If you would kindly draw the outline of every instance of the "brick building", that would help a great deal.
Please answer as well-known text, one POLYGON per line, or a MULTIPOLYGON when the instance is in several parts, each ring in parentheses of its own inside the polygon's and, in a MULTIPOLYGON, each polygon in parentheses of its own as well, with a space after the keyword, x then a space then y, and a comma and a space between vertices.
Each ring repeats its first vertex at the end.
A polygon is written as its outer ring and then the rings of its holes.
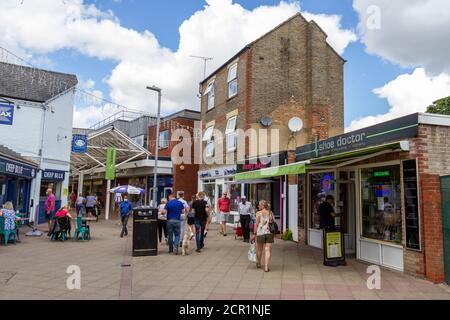
MULTIPOLYGON (((301 147, 297 149, 297 160, 306 165, 306 174, 299 175, 298 198, 298 231, 300 241, 319 248, 323 247, 322 238, 317 209, 329 193, 335 197, 335 207, 338 218, 335 223, 344 229, 346 252, 355 255, 357 259, 395 269, 426 278, 437 283, 444 281, 445 271, 444 261, 450 261, 450 227, 443 228, 443 217, 450 216, 450 212, 441 212, 442 202, 449 202, 441 196, 441 177, 450 175, 450 117, 446 116, 426 114, 414 114, 301 147)), ((450 270, 450 265, 447 265, 447 280, 450 270)))
MULTIPOLYGON (((343 71, 345 60, 335 52, 327 42, 327 36, 314 21, 308 22, 301 14, 297 14, 245 47, 204 80, 199 86, 202 95, 201 110, 204 133, 204 146, 206 159, 213 158, 229 159, 224 163, 218 162, 200 165, 199 180, 199 188, 204 190, 216 199, 224 189, 230 190, 235 198, 245 194, 255 202, 261 199, 265 199, 271 202, 275 212, 280 218, 286 206, 283 196, 286 192, 286 177, 236 184, 234 177, 236 173, 243 171, 244 167, 250 170, 261 168, 257 158, 262 155, 269 155, 270 165, 287 163, 288 159, 287 151, 319 139, 323 139, 343 132, 343 71), (245 138, 237 137, 236 129, 268 130, 267 136, 245 138), (294 117, 299 117, 303 123, 303 130, 293 137, 287 123, 294 117), (246 140, 244 154, 237 154, 237 144, 246 140), (269 148, 255 148, 258 144, 269 148), (252 166, 245 162, 254 162, 252 166)), ((266 158, 264 166, 269 165, 266 158)))
MULTIPOLYGON (((195 124, 200 122, 200 112, 189 110, 183 110, 174 114, 168 116, 161 119, 161 123, 159 135, 159 159, 165 161, 171 161, 173 165, 172 175, 168 176, 160 176, 158 183, 158 200, 162 197, 167 197, 168 193, 181 191, 185 191, 185 199, 190 199, 193 195, 197 193, 197 174, 199 167, 194 160, 194 145, 191 140, 194 135, 195 124), (173 149, 177 147, 183 139, 175 132, 180 129, 189 131, 189 138, 184 141, 190 145, 190 152, 187 163, 180 160, 178 164, 172 157, 173 149)), ((156 132, 156 125, 148 127, 148 148, 154 155, 155 146, 157 137, 156 132)), ((153 187, 153 179, 151 176, 149 185, 153 187)), ((183 156, 183 151, 176 153, 177 156, 183 156)))

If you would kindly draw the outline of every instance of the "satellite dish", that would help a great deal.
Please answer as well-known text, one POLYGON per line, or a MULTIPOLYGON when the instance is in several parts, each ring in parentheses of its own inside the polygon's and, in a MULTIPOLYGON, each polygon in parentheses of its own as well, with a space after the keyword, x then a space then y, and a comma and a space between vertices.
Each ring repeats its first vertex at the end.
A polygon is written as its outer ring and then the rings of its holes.
POLYGON ((296 117, 293 117, 289 122, 288 126, 290 130, 292 133, 296 133, 300 132, 303 128, 303 122, 300 118, 296 117))
POLYGON ((262 118, 260 122, 264 127, 268 127, 272 125, 273 122, 271 117, 267 116, 266 116, 262 118))

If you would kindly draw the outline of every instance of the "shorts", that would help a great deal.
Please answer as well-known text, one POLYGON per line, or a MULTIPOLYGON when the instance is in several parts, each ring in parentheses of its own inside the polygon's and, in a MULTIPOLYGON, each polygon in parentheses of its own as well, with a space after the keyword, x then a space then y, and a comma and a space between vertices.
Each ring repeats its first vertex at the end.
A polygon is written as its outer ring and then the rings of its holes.
POLYGON ((218 219, 218 222, 221 223, 228 222, 228 219, 229 213, 220 212, 218 219))
POLYGON ((187 222, 189 226, 195 225, 195 218, 193 217, 188 217, 188 218, 187 222))
POLYGON ((45 213, 45 221, 48 222, 54 220, 55 216, 55 214, 56 213, 52 212, 48 215, 49 214, 45 213))
POLYGON ((267 234, 265 235, 257 236, 257 243, 265 244, 269 243, 270 244, 274 243, 274 235, 272 234, 267 234))

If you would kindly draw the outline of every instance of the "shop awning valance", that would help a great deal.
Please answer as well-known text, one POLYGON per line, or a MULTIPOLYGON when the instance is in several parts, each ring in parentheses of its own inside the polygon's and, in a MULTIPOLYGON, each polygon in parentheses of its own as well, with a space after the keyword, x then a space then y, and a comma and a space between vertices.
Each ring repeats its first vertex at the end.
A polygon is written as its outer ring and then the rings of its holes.
POLYGON ((271 168, 267 168, 259 170, 241 173, 240 173, 235 176, 235 181, 241 181, 257 179, 263 179, 282 176, 304 174, 306 171, 306 165, 305 161, 300 163, 297 163, 281 166, 271 168))

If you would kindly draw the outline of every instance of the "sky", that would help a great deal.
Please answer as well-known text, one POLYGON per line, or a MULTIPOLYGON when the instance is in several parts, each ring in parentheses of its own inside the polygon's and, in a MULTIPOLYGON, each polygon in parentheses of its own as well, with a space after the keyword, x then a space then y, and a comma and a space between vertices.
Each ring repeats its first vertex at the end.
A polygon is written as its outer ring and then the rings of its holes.
POLYGON ((76 74, 80 82, 79 88, 115 104, 96 99, 87 99, 85 95, 77 95, 74 117, 74 127, 88 127, 108 116, 126 108, 156 113, 156 95, 144 89, 148 85, 156 85, 163 88, 163 115, 182 109, 199 109, 198 84, 203 76, 203 62, 190 55, 208 56, 214 58, 208 65, 208 72, 212 71, 247 44, 296 13, 301 12, 307 19, 316 21, 328 35, 328 41, 347 61, 345 68, 345 125, 347 131, 353 130, 414 112, 424 112, 427 106, 440 97, 450 96, 450 0, 311 0, 289 1, 259 0, 168 0, 164 1, 124 0, 22 0, 0 0, 0 46, 9 50, 42 68, 76 74))

